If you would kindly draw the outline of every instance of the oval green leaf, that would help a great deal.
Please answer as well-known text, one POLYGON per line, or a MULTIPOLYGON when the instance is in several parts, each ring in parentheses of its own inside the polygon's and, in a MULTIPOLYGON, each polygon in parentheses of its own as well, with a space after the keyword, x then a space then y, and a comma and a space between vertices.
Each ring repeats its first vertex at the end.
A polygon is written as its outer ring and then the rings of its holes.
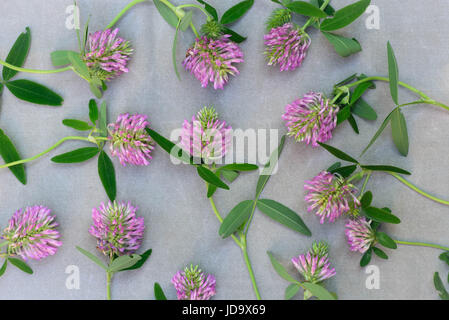
POLYGON ((141 268, 150 256, 152 252, 152 249, 146 250, 143 254, 139 255, 141 259, 140 259, 133 265, 127 268, 121 270, 119 271, 133 270, 141 268))
POLYGON ((352 157, 340 150, 336 148, 326 144, 319 142, 317 143, 330 153, 336 157, 342 160, 358 164, 358 161, 352 157))
POLYGON ((219 235, 223 238, 228 237, 235 232, 247 221, 251 214, 254 201, 252 200, 245 200, 236 205, 229 213, 223 221, 220 227, 219 231, 219 235))
POLYGON ((367 266, 370 262, 372 257, 372 248, 370 247, 363 255, 360 261, 360 266, 363 267, 367 266))
POLYGON ((398 105, 398 92, 399 72, 397 62, 393 49, 389 41, 387 44, 388 61, 389 79, 390 90, 391 96, 395 104, 398 105))
MULTIPOLYGON (((5 163, 9 163, 21 160, 21 158, 16 148, 13 143, 7 135, 0 128, 0 154, 3 159, 5 163)), ((23 164, 19 164, 14 166, 8 167, 9 169, 20 182, 25 185, 27 181, 26 176, 25 168, 23 164)))
POLYGON ((245 37, 230 29, 226 27, 223 27, 223 33, 231 36, 229 39, 232 41, 237 43, 241 43, 247 39, 247 37, 245 37))
POLYGON ((393 140, 398 150, 403 156, 407 156, 409 151, 409 143, 407 126, 405 118, 403 114, 399 108, 396 108, 392 115, 391 122, 393 140))
POLYGON ((167 299, 159 283, 155 283, 154 286, 154 291, 155 299, 158 300, 167 300, 167 299))
POLYGON ((386 259, 388 259, 388 255, 382 250, 376 247, 372 247, 373 251, 376 255, 382 259, 388 260, 386 259))
POLYGON ((254 0, 246 0, 239 3, 232 7, 224 13, 220 21, 220 23, 224 25, 232 23, 238 20, 253 6, 254 2, 254 0))
POLYGON ((366 216, 374 221, 394 224, 398 224, 402 221, 400 219, 392 214, 386 210, 374 207, 366 207, 368 208, 363 208, 363 210, 366 216))
POLYGON ((22 100, 36 104, 42 105, 55 106, 61 106, 63 102, 63 98, 59 95, 48 88, 38 83, 29 80, 22 79, 18 80, 10 81, 5 83, 6 86, 13 95, 22 100))
MULTIPOLYGON (((13 45, 5 61, 10 64, 14 66, 21 67, 23 66, 28 54, 30 47, 31 39, 31 35, 29 27, 26 27, 26 31, 23 33, 21 33, 13 45)), ((2 72, 3 80, 8 81, 18 73, 18 71, 10 69, 4 66, 2 72)))
POLYGON ((159 0, 153 0, 155 6, 165 21, 170 25, 175 28, 177 27, 178 21, 179 20, 175 13, 163 3, 159 0))
POLYGON ((80 131, 87 131, 92 129, 92 128, 87 122, 79 120, 73 119, 65 119, 62 121, 63 125, 64 125, 80 131))
POLYGON ((6 258, 1 268, 0 269, 0 277, 3 276, 6 271, 7 267, 7 263, 8 261, 6 258))
POLYGON ((28 265, 28 264, 21 260, 16 258, 9 257, 8 260, 10 263, 22 271, 29 274, 33 274, 33 270, 28 265))
POLYGON ((99 266, 105 270, 107 270, 107 266, 97 257, 88 251, 80 247, 76 246, 76 249, 92 261, 99 266))
POLYGON ((232 164, 229 164, 219 168, 220 171, 224 170, 227 171, 253 171, 259 169, 259 167, 258 166, 254 164, 240 163, 236 163, 232 164))
POLYGON ((382 232, 376 232, 376 238, 379 243, 383 246, 387 248, 393 249, 397 249, 397 245, 395 241, 389 236, 386 233, 382 232))
POLYGON ((323 32, 323 34, 330 43, 331 43, 335 50, 339 55, 343 57, 347 57, 358 52, 362 51, 362 48, 359 42, 354 38, 347 38, 342 36, 327 32, 323 32))
POLYGON ((261 199, 257 202, 257 206, 260 211, 272 219, 291 229, 300 233, 307 236, 311 236, 312 234, 309 228, 305 224, 299 215, 295 212, 289 208, 280 203, 273 200, 265 199, 261 199))
POLYGON ((52 161, 56 163, 78 163, 86 161, 92 158, 97 155, 100 151, 100 149, 96 147, 84 147, 86 148, 82 148, 71 151, 51 158, 51 162, 52 161))
POLYGON ((290 10, 298 14, 308 16, 310 17, 325 18, 329 15, 323 11, 315 6, 307 2, 303 1, 295 1, 285 6, 290 10))
POLYGON ((360 98, 353 104, 352 109, 352 113, 363 119, 368 120, 372 120, 372 121, 376 120, 378 116, 376 112, 364 99, 360 98))
POLYGON ((321 23, 320 29, 323 31, 331 31, 335 30, 340 29, 350 24, 362 15, 370 4, 370 0, 361 0, 336 11, 333 17, 325 20, 321 23))
POLYGON ((107 272, 116 272, 124 270, 134 265, 143 258, 136 254, 131 254, 133 255, 126 255, 120 256, 114 259, 108 268, 107 272))
POLYGON ((297 293, 301 287, 297 284, 291 284, 286 288, 285 293, 284 297, 286 299, 284 300, 289 300, 293 298, 297 293))
POLYGON ((98 158, 98 171, 100 179, 108 196, 111 201, 114 201, 116 197, 116 183, 115 170, 112 162, 108 155, 102 150, 98 158))
POLYGON ((298 281, 293 278, 287 271, 281 263, 277 261, 277 260, 272 254, 272 253, 268 251, 267 253, 269 257, 273 267, 278 274, 280 276, 287 281, 293 283, 298 284, 298 281))
POLYGON ((308 282, 304 282, 303 285, 307 290, 311 292, 313 296, 317 297, 320 300, 336 300, 336 297, 323 287, 323 286, 316 284, 308 282))
POLYGON ((229 190, 229 186, 222 181, 217 175, 210 170, 204 167, 198 165, 197 170, 198 174, 203 180, 220 188, 227 190, 229 190))
POLYGON ((89 102, 89 118, 94 125, 97 120, 98 120, 99 114, 98 107, 96 101, 93 99, 92 98, 89 102))
POLYGON ((371 191, 366 191, 368 192, 365 192, 360 201, 361 202, 361 206, 362 208, 366 208, 370 206, 371 204, 373 199, 373 195, 371 191))

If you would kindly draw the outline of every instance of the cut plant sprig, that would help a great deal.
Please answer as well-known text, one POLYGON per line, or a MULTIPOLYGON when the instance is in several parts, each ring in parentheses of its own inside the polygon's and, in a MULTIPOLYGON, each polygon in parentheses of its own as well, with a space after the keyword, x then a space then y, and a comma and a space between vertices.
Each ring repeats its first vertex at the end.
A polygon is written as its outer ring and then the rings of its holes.
MULTIPOLYGON (((444 205, 449 205, 449 201, 434 196, 414 185, 404 178, 403 175, 412 175, 409 171, 390 165, 379 165, 361 164, 358 160, 344 152, 332 146, 322 143, 318 143, 327 151, 339 159, 351 163, 348 165, 342 166, 341 162, 337 162, 330 167, 327 171, 331 173, 338 174, 350 181, 359 181, 364 180, 361 192, 365 191, 368 182, 374 173, 382 172, 390 175, 412 190, 429 199, 444 205)), ((362 193, 360 196, 360 200, 363 195, 362 193)), ((381 222, 388 222, 386 221, 378 221, 381 222)))
POLYGON ((390 91, 395 107, 388 115, 365 149, 363 150, 362 155, 370 148, 389 124, 391 124, 393 141, 397 149, 402 156, 407 156, 409 151, 409 143, 407 126, 405 118, 402 112, 403 108, 410 106, 422 104, 434 105, 443 109, 449 111, 449 106, 446 105, 431 98, 421 91, 403 82, 399 81, 399 73, 396 58, 392 47, 389 42, 387 45, 389 77, 384 77, 378 76, 354 75, 344 80, 335 86, 334 90, 335 100, 336 104, 340 106, 340 111, 338 115, 338 123, 348 120, 353 128, 358 134, 358 127, 353 114, 368 120, 374 120, 378 117, 374 109, 361 97, 370 89, 375 89, 374 82, 377 81, 388 82, 390 87, 390 91), (402 87, 418 95, 420 99, 406 103, 399 103, 398 92, 398 87, 402 87))
MULTIPOLYGON (((100 111, 95 100, 90 100, 89 105, 89 116, 91 123, 85 121, 73 119, 66 119, 61 123, 78 131, 89 132, 88 136, 69 136, 61 139, 49 148, 34 156, 29 158, 12 161, 8 161, 6 164, 0 165, 0 168, 19 168, 26 163, 37 159, 47 154, 58 147, 62 144, 68 141, 82 141, 96 145, 93 147, 83 147, 54 157, 50 160, 56 163, 80 163, 89 160, 98 155, 98 172, 103 185, 107 194, 111 201, 115 200, 116 194, 116 183, 114 166, 111 160, 107 154, 103 149, 106 141, 108 140, 106 103, 102 102, 100 111)), ((2 136, 0 136, 0 143, 2 140, 2 136)))
POLYGON ((370 0, 361 0, 336 11, 330 4, 330 0, 313 0, 309 2, 303 1, 281 0, 271 0, 283 7, 274 10, 266 22, 267 29, 267 33, 264 38, 267 48, 265 52, 268 60, 268 65, 280 65, 280 71, 293 70, 301 66, 311 42, 311 38, 306 31, 308 27, 312 26, 320 30, 325 37, 332 45, 337 53, 342 57, 346 57, 362 50, 360 43, 355 38, 348 38, 331 32, 345 27, 353 22, 363 14, 370 3, 370 0), (292 17, 295 14, 309 18, 305 24, 301 27, 293 22, 292 17))
POLYGON ((247 11, 253 6, 255 0, 245 0, 237 4, 226 11, 220 19, 218 12, 213 6, 202 0, 197 0, 199 4, 186 4, 175 6, 168 0, 153 0, 154 4, 161 15, 168 24, 175 28, 175 34, 173 44, 172 54, 174 69, 177 76, 180 80, 180 75, 177 67, 176 54, 178 36, 180 31, 184 33, 187 29, 191 29, 197 39, 204 35, 210 39, 218 40, 224 35, 230 35, 229 40, 239 44, 247 39, 228 27, 244 16, 247 11), (198 32, 193 20, 193 11, 188 9, 198 10, 205 16, 206 20, 198 32))
POLYGON ((299 215, 289 208, 278 202, 268 199, 259 199, 265 186, 277 165, 278 159, 282 151, 285 140, 285 136, 282 138, 278 148, 271 154, 270 160, 261 172, 257 185, 255 198, 251 200, 246 200, 236 205, 228 214, 225 218, 219 213, 213 197, 218 188, 228 190, 230 186, 222 180, 225 179, 231 184, 238 176, 240 172, 245 172, 257 170, 258 166, 253 164, 241 163, 237 163, 229 164, 218 167, 214 163, 210 165, 204 163, 201 159, 195 158, 181 148, 159 134, 155 131, 147 128, 147 132, 158 145, 176 159, 184 163, 195 167, 200 178, 205 181, 207 189, 207 195, 214 213, 221 224, 219 231, 219 235, 223 238, 231 237, 237 245, 242 251, 245 263, 247 267, 257 300, 262 298, 258 288, 248 252, 247 237, 248 231, 256 210, 256 208, 270 218, 299 233, 310 236, 311 232, 304 223, 299 215))

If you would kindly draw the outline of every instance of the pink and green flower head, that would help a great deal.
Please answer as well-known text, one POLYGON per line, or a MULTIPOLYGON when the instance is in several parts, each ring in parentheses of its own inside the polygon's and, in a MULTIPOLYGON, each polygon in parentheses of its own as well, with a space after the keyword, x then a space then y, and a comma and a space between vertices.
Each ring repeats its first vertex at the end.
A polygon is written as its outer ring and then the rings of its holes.
POLYGON ((32 259, 36 260, 40 260, 48 256, 55 254, 62 243, 59 239, 60 235, 56 228, 58 225, 55 221, 55 217, 50 214, 51 210, 44 206, 33 206, 17 210, 9 221, 8 226, 3 230, 2 238, 8 242, 8 254, 13 255, 17 255, 26 260, 32 259))
POLYGON ((342 215, 345 214, 352 216, 357 216, 359 211, 360 203, 355 194, 356 190, 355 186, 346 181, 347 180, 338 175, 324 171, 311 180, 306 182, 304 187, 307 193, 304 200, 309 203, 308 212, 314 211, 320 218, 320 223, 323 223, 327 220, 333 222, 342 215))
POLYGON ((119 29, 117 28, 113 30, 109 29, 102 31, 98 31, 93 34, 89 34, 86 44, 85 52, 83 58, 92 75, 100 80, 108 81, 119 76, 124 73, 128 72, 127 64, 133 51, 129 42, 117 36, 119 29))
POLYGON ((349 219, 346 225, 345 233, 350 250, 356 252, 365 253, 374 243, 376 239, 376 233, 371 226, 371 222, 362 216, 361 216, 354 219, 349 219))
POLYGON ((286 106, 285 111, 282 117, 288 130, 287 135, 294 137, 296 141, 300 142, 304 141, 306 144, 310 144, 315 147, 319 146, 318 142, 324 143, 332 138, 332 132, 335 128, 337 124, 337 114, 339 110, 339 107, 335 105, 328 99, 323 97, 321 93, 310 92, 302 98, 296 100, 292 103, 286 106))
POLYGON ((328 247, 327 243, 323 242, 315 242, 312 247, 308 252, 297 257, 292 258, 292 262, 296 268, 303 277, 305 281, 313 283, 319 283, 336 275, 335 268, 331 267, 328 256, 328 247))
POLYGON ((177 295, 178 300, 208 300, 216 294, 215 285, 216 287, 216 281, 214 276, 209 274, 205 274, 199 267, 197 264, 194 268, 192 264, 189 269, 187 266, 183 271, 178 271, 172 279, 171 281, 176 289, 177 295))
POLYGON ((185 60, 183 62, 183 66, 201 82, 202 87, 207 87, 209 82, 213 83, 214 89, 223 89, 227 83, 230 75, 234 76, 240 73, 236 65, 243 62, 243 52, 237 44, 229 39, 231 35, 224 35, 219 38, 215 39, 204 36, 197 38, 193 46, 188 49, 185 60))
POLYGON ((105 255, 111 258, 123 255, 132 254, 139 249, 142 243, 145 226, 143 217, 136 217, 137 208, 128 203, 115 201, 107 204, 101 203, 99 208, 93 208, 92 213, 93 224, 89 229, 89 233, 93 236, 97 238, 97 248, 105 255))
POLYGON ((264 37, 266 47, 265 54, 268 60, 268 65, 279 65, 281 73, 283 71, 293 70, 301 66, 302 63, 306 56, 307 51, 311 43, 311 40, 309 36, 297 26, 290 22, 288 22, 281 26, 272 28, 264 37))
POLYGON ((205 107, 195 115, 190 122, 186 120, 184 121, 181 135, 181 147, 194 157, 201 158, 207 163, 210 163, 222 158, 229 149, 232 142, 232 128, 226 125, 226 122, 218 120, 218 114, 213 107, 205 107))
POLYGON ((128 164, 140 166, 149 165, 151 158, 151 153, 154 148, 154 142, 145 129, 150 126, 146 115, 137 114, 131 115, 126 113, 119 115, 116 122, 108 125, 111 155, 119 158, 120 163, 124 166, 128 164))

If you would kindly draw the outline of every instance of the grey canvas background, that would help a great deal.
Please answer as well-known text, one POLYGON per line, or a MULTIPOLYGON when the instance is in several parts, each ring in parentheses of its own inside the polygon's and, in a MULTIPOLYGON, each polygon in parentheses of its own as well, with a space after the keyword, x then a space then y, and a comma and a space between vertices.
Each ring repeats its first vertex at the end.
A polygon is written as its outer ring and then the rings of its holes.
MULTIPOLYGON (((449 102, 449 37, 446 14, 449 10, 449 2, 442 0, 425 1, 373 0, 380 10, 380 30, 368 30, 365 26, 366 15, 338 33, 359 38, 364 51, 346 59, 339 57, 323 37, 314 30, 309 31, 313 41, 304 65, 298 70, 288 73, 266 66, 263 54, 264 20, 276 6, 268 0, 257 0, 252 10, 234 26, 235 30, 249 37, 242 45, 246 62, 240 65, 241 75, 231 80, 223 92, 200 88, 199 82, 181 69, 182 82, 177 80, 172 68, 171 48, 174 30, 162 20, 151 2, 138 5, 119 22, 120 35, 132 41, 135 51, 128 74, 111 83, 104 97, 108 104, 111 122, 120 112, 146 113, 153 127, 166 136, 204 105, 213 104, 224 119, 235 128, 279 128, 284 132, 281 116, 285 105, 310 90, 329 92, 336 82, 355 72, 377 75, 387 75, 386 42, 390 40, 395 49, 400 68, 400 78, 443 102, 449 102)), ((255 298, 240 250, 231 240, 220 240, 217 232, 219 225, 206 198, 204 185, 194 171, 184 166, 172 166, 165 152, 158 148, 153 153, 154 159, 148 167, 120 167, 115 158, 118 186, 118 198, 138 205, 147 225, 143 248, 153 248, 153 255, 141 270, 116 275, 112 291, 114 299, 153 299, 152 284, 159 281, 170 300, 176 297, 170 279, 176 271, 191 263, 198 263, 217 278, 217 299, 251 299, 255 298)), ((327 282, 327 288, 337 292, 341 299, 437 299, 432 280, 434 270, 447 275, 447 266, 437 259, 439 250, 401 246, 396 252, 388 251, 389 261, 374 259, 373 263, 380 268, 380 290, 367 290, 364 284, 368 275, 358 266, 360 255, 349 251, 344 238, 344 220, 320 226, 317 216, 305 212, 303 183, 335 161, 327 152, 288 140, 277 172, 267 185, 263 195, 280 201, 299 213, 313 232, 311 239, 284 228, 258 213, 249 232, 249 251, 262 296, 266 299, 282 299, 287 283, 274 272, 266 255, 267 250, 273 251, 291 273, 295 272, 289 259, 307 250, 314 240, 327 240, 331 247, 330 255, 338 275, 327 282)), ((0 280, 0 299, 105 299, 105 276, 101 269, 77 252, 75 244, 94 252, 95 240, 86 232, 91 223, 91 209, 107 199, 99 180, 95 161, 74 165, 56 165, 49 160, 52 155, 71 150, 83 144, 72 142, 60 147, 57 152, 27 165, 28 184, 22 187, 8 170, 0 170, 0 220, 2 227, 17 208, 38 204, 49 206, 57 216, 64 244, 56 255, 39 262, 30 262, 36 274, 29 276, 11 267, 0 280), (65 285, 67 265, 77 265, 80 271, 80 290, 68 290, 65 285)), ((87 84, 71 72, 54 75, 20 75, 16 78, 34 79, 51 87, 64 96, 65 102, 62 108, 41 107, 19 101, 5 90, 2 98, 0 125, 14 140, 23 157, 29 157, 45 149, 62 137, 75 133, 60 123, 63 118, 87 118, 87 104, 91 96, 87 84)), ((407 158, 400 157, 392 144, 388 128, 365 157, 365 162, 394 164, 412 171, 411 180, 433 194, 448 198, 449 113, 432 106, 414 106, 405 111, 410 133, 411 150, 407 158)), ((1 13, 0 56, 4 58, 17 36, 28 25, 32 31, 32 45, 26 67, 40 69, 52 68, 49 54, 56 49, 77 49, 75 33, 65 27, 66 11, 72 0, 4 0, 0 2, 1 13)), ((400 224, 385 229, 399 239, 449 244, 449 210, 408 190, 390 176, 378 174, 371 181, 369 187, 375 194, 375 205, 391 207, 402 220, 400 224)), ((359 154, 393 106, 387 85, 379 83, 378 88, 365 97, 379 112, 379 120, 374 123, 359 121, 361 135, 355 135, 346 123, 337 129, 332 144, 354 155, 359 154)), ((82 24, 91 14, 91 30, 102 29, 130 1, 126 0, 91 1, 80 0, 82 24)), ((219 191, 214 198, 223 215, 240 201, 253 197, 257 174, 249 174, 233 183, 231 191, 219 191)), ((191 32, 180 35, 177 57, 180 62, 193 39, 191 32)), ((237 1, 210 1, 222 12, 237 1)), ((414 97, 401 90, 400 101, 409 101, 414 97)), ((333 0, 333 5, 338 8, 353 1, 333 0)))

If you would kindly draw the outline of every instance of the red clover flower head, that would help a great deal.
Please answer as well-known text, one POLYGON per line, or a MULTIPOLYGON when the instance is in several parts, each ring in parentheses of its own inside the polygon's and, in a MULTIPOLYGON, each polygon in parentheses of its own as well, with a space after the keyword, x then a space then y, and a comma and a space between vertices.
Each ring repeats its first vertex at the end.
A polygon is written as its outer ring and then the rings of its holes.
POLYGON ((207 87, 209 82, 214 83, 214 89, 223 89, 229 79, 229 75, 233 76, 239 74, 236 64, 243 62, 243 52, 237 44, 229 39, 231 35, 222 35, 219 39, 215 39, 204 36, 197 38, 193 46, 187 52, 183 65, 187 71, 190 71, 201 83, 202 87, 207 87))
POLYGON ((59 240, 61 234, 55 229, 58 225, 55 221, 55 216, 50 215, 51 211, 49 208, 42 206, 33 206, 17 210, 9 221, 8 227, 4 229, 2 236, 8 243, 8 254, 17 255, 26 260, 31 259, 40 260, 50 255, 54 255, 62 244, 59 240))
POLYGON ((117 28, 113 30, 108 29, 89 34, 86 44, 84 56, 82 57, 93 76, 94 76, 101 80, 106 80, 108 81, 119 76, 124 73, 128 72, 127 64, 133 51, 129 42, 117 36, 119 29, 117 28))
POLYGON ((293 70, 301 66, 302 63, 306 56, 306 53, 311 43, 310 37, 303 31, 293 24, 289 22, 281 26, 272 28, 268 34, 264 35, 265 45, 267 46, 265 53, 268 59, 268 65, 275 65, 279 64, 281 72, 285 70, 293 70))
POLYGON ((184 120, 181 136, 181 147, 192 155, 192 156, 201 158, 208 162, 212 162, 217 159, 221 159, 229 149, 232 142, 232 128, 226 125, 226 122, 218 120, 218 114, 213 107, 205 107, 197 113, 197 115, 192 117, 192 121, 184 120))
POLYGON ((216 287, 216 281, 214 276, 209 274, 204 274, 197 264, 194 268, 192 264, 189 269, 187 266, 183 271, 178 271, 172 279, 172 282, 175 287, 177 294, 178 300, 208 300, 216 294, 215 285, 216 287))
POLYGON ((365 253, 369 249, 376 239, 375 235, 375 231, 371 228, 370 221, 365 218, 366 217, 361 216, 354 219, 349 219, 346 225, 345 233, 350 250, 356 252, 365 253))
POLYGON ((315 211, 316 215, 321 216, 320 223, 324 223, 327 219, 331 222, 333 222, 343 214, 348 214, 353 216, 357 216, 360 203, 355 194, 356 190, 355 186, 346 181, 347 180, 338 175, 324 171, 311 180, 306 182, 304 187, 308 194, 305 197, 305 201, 309 203, 308 212, 315 211))
POLYGON ((109 133, 110 149, 112 156, 118 156, 120 163, 125 167, 127 163, 140 166, 147 165, 152 158, 151 153, 154 148, 154 143, 153 141, 145 129, 150 126, 146 115, 137 114, 131 115, 127 113, 119 115, 116 122, 108 126, 109 133))
POLYGON ((317 147, 319 142, 324 143, 332 138, 332 132, 335 128, 337 124, 337 114, 339 110, 339 107, 335 105, 328 99, 323 97, 321 93, 310 92, 302 98, 296 100, 292 103, 286 106, 285 111, 282 117, 288 130, 287 136, 293 136, 297 142, 303 141, 308 144, 312 144, 312 146, 317 147))
POLYGON ((296 268, 304 278, 308 282, 315 283, 319 283, 336 275, 335 268, 331 267, 328 256, 328 245, 324 242, 315 242, 312 247, 308 252, 297 257, 292 258, 292 262, 296 268))
POLYGON ((92 213, 93 224, 89 229, 90 234, 97 238, 97 248, 107 256, 111 257, 132 254, 137 251, 142 243, 145 226, 143 217, 137 217, 136 213, 137 208, 128 203, 115 201, 112 203, 110 202, 106 205, 102 202, 99 208, 93 208, 92 213))

